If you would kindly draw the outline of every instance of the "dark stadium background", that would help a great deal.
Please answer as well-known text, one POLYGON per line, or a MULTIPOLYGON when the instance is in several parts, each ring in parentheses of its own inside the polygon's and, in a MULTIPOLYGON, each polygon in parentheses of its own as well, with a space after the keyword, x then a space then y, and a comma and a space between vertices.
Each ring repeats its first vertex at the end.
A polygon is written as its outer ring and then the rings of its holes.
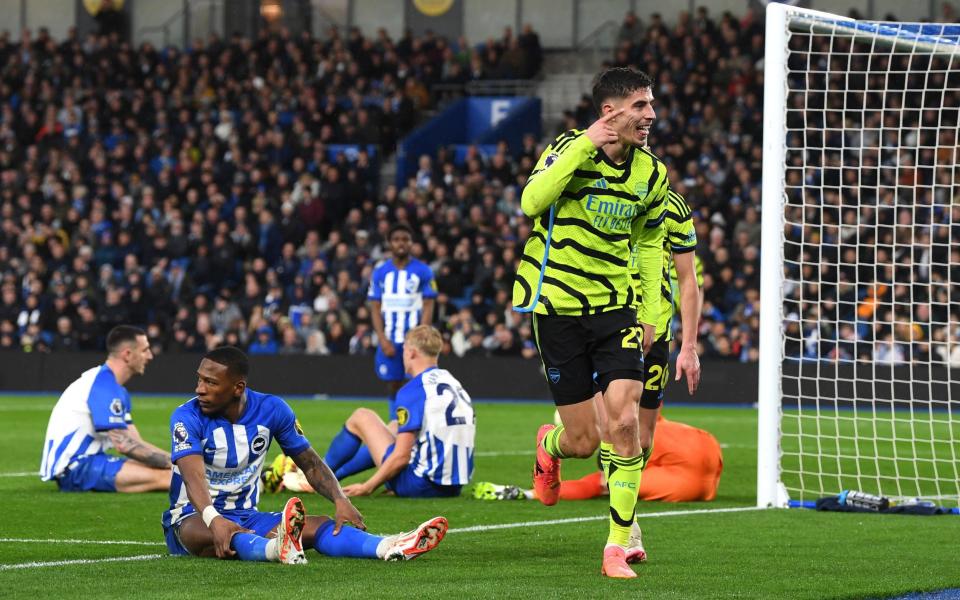
MULTIPOLYGON (((0 596, 188 598, 199 582, 216 597, 315 597, 319 589, 334 598, 956 598, 960 520, 762 508, 768 476, 778 466, 775 482, 799 490, 803 500, 852 488, 956 491, 956 411, 951 366, 960 362, 954 270, 921 268, 930 248, 936 265, 960 262, 949 250, 960 219, 947 167, 956 164, 958 85, 935 72, 910 86, 944 109, 933 115, 942 139, 919 136, 916 154, 879 173, 869 160, 852 170, 830 135, 814 131, 838 118, 835 104, 814 90, 827 78, 808 71, 833 63, 832 82, 867 57, 871 69, 896 71, 904 61, 872 61, 872 52, 847 62, 823 56, 832 33, 792 37, 793 106, 785 148, 810 148, 809 163, 786 164, 786 343, 777 394, 765 394, 758 410, 759 237, 765 0, 112 0, 119 11, 99 11, 106 0, 0 0, 0 596), (691 400, 679 383, 666 388, 665 417, 711 432, 721 444, 724 468, 716 499, 689 503, 642 502, 636 511, 650 558, 631 587, 599 577, 599 552, 610 511, 606 497, 544 508, 540 503, 362 497, 355 499, 373 532, 392 534, 442 513, 452 525, 438 553, 403 565, 314 556, 296 573, 227 561, 183 561, 166 556, 159 520, 167 494, 61 494, 36 476, 43 431, 61 389, 104 358, 103 336, 117 322, 147 326, 157 356, 143 376, 130 380, 137 426, 146 440, 168 441, 172 409, 190 397, 200 353, 221 343, 241 344, 252 356, 251 388, 285 395, 314 445, 321 452, 358 406, 384 408, 385 387, 374 375, 370 316, 363 301, 391 222, 405 221, 416 231, 416 254, 433 267, 441 294, 436 322, 448 340, 442 360, 478 401, 475 481, 530 485, 533 435, 553 417, 527 320, 508 309, 517 249, 530 230, 519 210, 521 188, 539 151, 561 130, 587 125, 594 116, 584 94, 603 65, 634 65, 655 76, 658 118, 651 149, 669 165, 672 186, 686 197, 696 217, 706 303, 699 329, 704 382, 691 400), (910 235, 913 223, 891 209, 844 205, 836 220, 837 185, 892 187, 931 236, 910 235), (824 281, 855 277, 834 299, 824 281), (900 286, 870 278, 892 272, 900 286)), ((956 1, 806 0, 795 3, 864 19, 957 22, 956 1)), ((885 135, 894 137, 931 116, 897 122, 897 114, 863 109, 864 124, 887 121, 885 135)), ((893 71, 869 101, 907 100, 893 71)), ((592 460, 564 461, 564 479, 594 471, 592 460)), ((261 510, 280 510, 288 492, 262 495, 261 510)), ((321 497, 306 496, 310 515, 331 510, 321 497)), ((856 112, 856 95, 835 94, 856 112)))
MULTIPOLYGON (((509 357, 515 385, 487 386, 493 397, 544 397, 528 318, 510 311, 509 296, 518 253, 530 227, 518 208, 522 186, 543 145, 559 132, 591 123, 594 112, 585 96, 591 75, 604 65, 637 66, 655 77, 658 117, 651 148, 669 164, 671 183, 695 211, 706 295, 699 336, 706 377, 718 373, 705 401, 751 402, 758 349, 761 130, 763 27, 757 8, 744 2, 678 3, 518 0, 487 2, 254 1, 121 2, 93 17, 84 2, 18 1, 0 17, 0 248, 0 352, 28 354, 4 360, 0 373, 4 389, 55 389, 94 357, 72 352, 102 350, 105 332, 120 322, 146 326, 158 357, 156 381, 180 359, 228 342, 257 355, 335 356, 339 362, 317 358, 313 393, 330 393, 331 382, 347 363, 358 394, 376 394, 372 373, 373 334, 364 298, 372 268, 384 255, 383 237, 391 222, 406 221, 417 233, 416 255, 433 267, 440 293, 435 320, 446 338, 445 359, 462 358, 483 386, 509 357), (428 155, 396 156, 408 134, 440 120, 461 98, 539 97, 541 120, 507 143, 444 142, 428 155), (731 369, 719 363, 748 363, 731 369)), ((817 343, 788 346, 791 355, 832 358, 842 351, 873 352, 871 327, 852 351, 836 342, 837 331, 809 324, 817 343)), ((903 7, 876 0, 867 16, 927 17, 932 5, 903 7)), ((931 354, 913 334, 897 341, 903 360, 931 354)))

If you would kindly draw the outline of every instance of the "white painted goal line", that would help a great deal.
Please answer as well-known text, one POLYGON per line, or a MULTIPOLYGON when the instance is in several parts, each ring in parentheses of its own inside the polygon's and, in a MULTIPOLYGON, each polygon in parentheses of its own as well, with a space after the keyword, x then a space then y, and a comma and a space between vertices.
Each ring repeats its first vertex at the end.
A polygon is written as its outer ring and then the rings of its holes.
MULTIPOLYGON (((0 571, 59 566, 81 565, 114 562, 149 560, 167 557, 165 553, 119 557, 112 557, 97 559, 84 559, 6 564, 0 564, 0 571)), ((597 521, 609 519, 605 514, 601 516, 575 517, 568 518, 483 525, 450 529, 447 533, 469 533, 518 528, 597 521)), ((164 546, 163 542, 152 542, 132 540, 97 540, 22 538, 0 538, 0 543, 62 543, 96 545, 164 546)), ((732 508, 698 509, 671 511, 663 511, 637 514, 637 518, 651 518, 705 514, 740 512, 762 510, 757 507, 730 507, 732 508)))
MULTIPOLYGON (((484 525, 450 529, 447 533, 466 533, 548 525, 553 525, 597 521, 609 519, 609 515, 596 515, 598 516, 576 517, 546 520, 484 525)), ((672 511, 662 511, 647 513, 640 513, 636 515, 636 519, 649 518, 656 518, 702 514, 727 513, 766 510, 755 506, 748 507, 738 507, 707 509, 696 509, 672 511)))
POLYGON ((148 546, 165 546, 164 542, 133 541, 131 540, 95 540, 73 539, 51 539, 29 538, 0 538, 0 543, 50 543, 65 544, 88 545, 125 545, 148 546))
POLYGON ((150 560, 163 558, 167 555, 161 554, 152 554, 148 555, 142 555, 104 558, 98 559, 78 559, 57 561, 37 562, 10 564, 0 564, 0 572, 4 571, 45 567, 62 566, 94 564, 112 562, 122 562, 150 560))

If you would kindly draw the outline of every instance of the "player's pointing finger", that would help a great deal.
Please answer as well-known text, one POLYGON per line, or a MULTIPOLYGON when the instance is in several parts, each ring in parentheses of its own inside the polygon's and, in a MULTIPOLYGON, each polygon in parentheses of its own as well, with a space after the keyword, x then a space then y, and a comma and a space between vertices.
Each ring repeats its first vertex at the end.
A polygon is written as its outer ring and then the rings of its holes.
POLYGON ((617 116, 623 113, 625 109, 623 108, 612 111, 600 119, 600 120, 604 122, 608 122, 617 116))

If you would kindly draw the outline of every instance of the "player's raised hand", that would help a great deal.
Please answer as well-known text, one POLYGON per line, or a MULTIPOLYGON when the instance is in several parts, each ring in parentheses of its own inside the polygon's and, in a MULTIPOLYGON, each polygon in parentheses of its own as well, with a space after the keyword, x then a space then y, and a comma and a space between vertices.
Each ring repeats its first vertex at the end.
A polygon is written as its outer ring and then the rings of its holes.
POLYGON ((224 559, 235 555, 236 553, 230 546, 233 535, 237 533, 254 533, 250 530, 242 527, 240 525, 221 516, 214 518, 209 527, 214 536, 214 545, 217 558, 224 559))
POLYGON ((348 523, 361 530, 366 530, 366 526, 364 522, 362 514, 356 509, 348 499, 342 498, 335 501, 335 522, 333 535, 338 535, 343 524, 348 523))
POLYGON ((694 347, 682 347, 676 359, 676 372, 675 381, 679 382, 685 373, 687 380, 688 391, 691 396, 695 393, 699 385, 701 376, 701 368, 699 358, 694 347))
POLYGON ((613 127, 612 122, 625 110, 621 108, 614 110, 595 121, 586 131, 586 135, 597 149, 605 145, 619 141, 619 135, 613 127))

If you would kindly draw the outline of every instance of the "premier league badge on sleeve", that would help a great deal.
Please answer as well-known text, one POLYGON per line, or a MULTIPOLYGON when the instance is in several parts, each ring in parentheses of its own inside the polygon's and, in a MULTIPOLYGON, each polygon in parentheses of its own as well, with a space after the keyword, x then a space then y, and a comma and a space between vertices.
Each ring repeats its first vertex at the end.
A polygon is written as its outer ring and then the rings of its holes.
POLYGON ((125 422, 124 413, 124 407, 120 398, 113 398, 109 406, 111 414, 108 418, 108 422, 119 424, 125 422))
POLYGON ((189 442, 189 436, 185 426, 182 422, 177 422, 174 427, 173 432, 174 452, 179 452, 190 448, 191 444, 189 442))

